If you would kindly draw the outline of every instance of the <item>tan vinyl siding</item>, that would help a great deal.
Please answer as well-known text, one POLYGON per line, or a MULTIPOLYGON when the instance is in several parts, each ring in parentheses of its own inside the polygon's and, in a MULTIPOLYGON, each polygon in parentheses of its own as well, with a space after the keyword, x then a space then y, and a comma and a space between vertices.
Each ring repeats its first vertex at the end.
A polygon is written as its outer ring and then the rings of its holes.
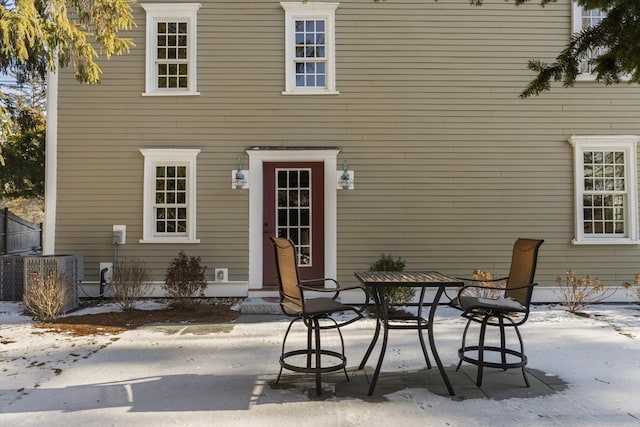
POLYGON ((450 273, 467 275, 476 267, 506 273, 512 245, 517 237, 543 238, 537 280, 549 285, 568 268, 615 283, 630 279, 640 268, 639 246, 572 246, 574 209, 573 162, 568 137, 574 134, 640 134, 640 88, 636 85, 608 86, 583 82, 568 90, 556 84, 551 92, 525 100, 517 96, 533 75, 525 66, 531 57, 551 61, 569 39, 571 4, 566 0, 542 8, 535 2, 518 7, 501 0, 489 0, 481 7, 470 6, 466 1, 342 1, 336 12, 336 79, 339 96, 284 96, 284 13, 276 1, 256 0, 204 1, 198 13, 198 96, 144 97, 144 14, 140 5, 133 5, 138 27, 129 33, 136 43, 130 54, 103 62, 103 83, 95 86, 78 85, 67 72, 60 78, 58 192, 56 252, 84 254, 88 279, 97 278, 98 262, 112 259, 111 225, 127 224, 127 244, 119 248, 119 255, 141 257, 154 267, 154 278, 161 281, 169 261, 183 248, 189 255, 199 255, 210 268, 228 267, 230 280, 248 280, 248 192, 231 190, 230 175, 240 157, 246 164, 246 146, 338 146, 356 174, 356 190, 338 192, 338 279, 353 281, 352 271, 368 268, 383 252, 403 256, 409 269, 434 268, 450 273), (197 236, 202 243, 193 245, 139 244, 142 233, 143 158, 139 148, 201 148, 197 161, 197 236))

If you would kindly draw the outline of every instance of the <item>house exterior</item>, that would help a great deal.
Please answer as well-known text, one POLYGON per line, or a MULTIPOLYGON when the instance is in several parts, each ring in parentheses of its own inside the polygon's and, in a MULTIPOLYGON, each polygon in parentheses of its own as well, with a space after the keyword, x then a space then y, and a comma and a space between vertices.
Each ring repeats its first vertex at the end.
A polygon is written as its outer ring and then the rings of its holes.
POLYGON ((574 88, 555 87, 540 96, 521 100, 519 93, 534 76, 525 66, 530 58, 552 61, 576 29, 599 17, 564 0, 543 7, 488 0, 479 8, 462 1, 392 0, 376 2, 368 0, 289 2, 250 0, 185 2, 153 0, 132 5, 138 27, 126 33, 136 42, 130 54, 103 62, 103 83, 93 86, 79 85, 68 70, 54 76, 48 154, 45 253, 83 255, 85 285, 98 284, 101 267, 122 257, 142 258, 151 268, 155 282, 161 283, 171 259, 181 251, 201 258, 211 277, 207 296, 259 295, 276 283, 271 248, 266 238, 276 233, 291 236, 299 246, 301 271, 308 276, 336 277, 342 282, 353 282, 353 271, 365 270, 384 253, 404 258, 408 269, 431 269, 468 277, 475 268, 499 274, 508 272, 512 244, 518 236, 545 239, 538 259, 536 300, 553 301, 556 278, 568 271, 600 278, 606 285, 619 285, 640 271, 638 184, 638 142, 640 134, 640 86, 625 84, 610 86, 594 82, 587 67, 574 88))

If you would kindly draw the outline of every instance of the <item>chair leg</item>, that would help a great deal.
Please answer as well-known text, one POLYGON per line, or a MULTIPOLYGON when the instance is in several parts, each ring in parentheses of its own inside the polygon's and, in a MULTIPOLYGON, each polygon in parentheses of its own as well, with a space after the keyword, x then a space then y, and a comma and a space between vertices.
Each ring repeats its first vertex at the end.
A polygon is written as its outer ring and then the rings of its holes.
POLYGON ((281 364, 279 371, 279 373, 275 382, 275 384, 279 384, 279 381, 281 377, 283 371, 283 367, 281 364))
MULTIPOLYGON (((506 366, 507 360, 506 351, 506 344, 505 331, 504 320, 501 316, 498 319, 499 326, 500 340, 500 348, 501 362, 503 366, 506 366)), ((502 369, 506 371, 506 367, 502 369)))
POLYGON ((520 344, 520 353, 521 361, 523 362, 522 371, 523 376, 525 383, 527 387, 531 387, 527 377, 525 369, 526 361, 526 357, 524 351, 524 346, 522 338, 520 333, 518 327, 514 325, 513 327, 514 327, 516 334, 520 344))
POLYGON ((311 359, 313 352, 312 342, 313 338, 313 330, 315 325, 312 323, 307 325, 307 366, 308 370, 312 366, 311 359))
POLYGON ((478 356, 477 375, 476 384, 479 388, 481 386, 483 378, 484 352, 484 345, 487 323, 489 319, 488 317, 485 317, 481 324, 479 337, 478 352, 478 356))
MULTIPOLYGON (((345 348, 343 336, 341 332, 340 327, 337 326, 337 322, 333 319, 331 317, 331 319, 334 323, 336 325, 336 329, 338 333, 340 339, 341 345, 341 353, 342 357, 346 359, 345 352, 345 348)), ((344 368, 343 366, 343 371, 348 382, 350 379, 346 369, 346 362, 344 368)))
POLYGON ((321 393, 321 353, 320 330, 319 321, 317 318, 313 318, 313 328, 315 335, 315 353, 316 357, 315 361, 316 379, 316 393, 319 397, 321 393))
POLYGON ((296 318, 289 323, 289 324, 284 336, 281 351, 280 364, 280 368, 278 376, 274 384, 278 384, 282 374, 283 370, 283 358, 285 353, 285 349, 286 341, 288 337, 288 335, 294 323, 300 319, 296 318))
POLYGON ((461 349, 459 352, 459 360, 456 370, 457 371, 459 370, 462 364, 463 360, 463 358, 462 358, 466 344, 466 337, 471 323, 471 319, 470 318, 467 322, 467 323, 463 332, 462 339, 461 349), (461 354, 460 351, 462 352, 461 354))
MULTIPOLYGON (((340 340, 341 346, 341 353, 342 358, 346 359, 345 352, 345 348, 343 336, 340 328, 337 321, 329 316, 325 318, 328 320, 331 320, 335 326, 335 328, 333 328, 337 330, 340 340)), ((350 381, 346 368, 346 362, 343 368, 343 371, 348 382, 349 381, 350 381)))

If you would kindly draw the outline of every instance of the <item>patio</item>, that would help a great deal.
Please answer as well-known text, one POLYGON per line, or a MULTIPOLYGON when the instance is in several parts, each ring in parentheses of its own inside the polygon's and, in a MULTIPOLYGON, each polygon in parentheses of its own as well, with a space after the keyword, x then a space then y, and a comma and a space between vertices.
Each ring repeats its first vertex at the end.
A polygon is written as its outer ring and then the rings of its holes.
MULTIPOLYGON (((366 396, 371 362, 364 371, 354 371, 371 337, 374 323, 370 318, 344 328, 351 381, 347 383, 341 373, 323 376, 323 396, 315 397, 313 379, 285 371, 279 385, 275 385, 281 340, 288 321, 279 315, 243 315, 233 324, 211 325, 152 325, 116 336, 98 336, 84 342, 69 338, 32 335, 28 321, 2 322, 0 334, 4 340, 17 342, 2 345, 3 384, 0 388, 0 422, 4 425, 172 425, 295 425, 386 426, 399 422, 421 425, 478 426, 488 425, 637 426, 640 421, 637 391, 640 387, 640 312, 637 306, 596 307, 592 318, 578 317, 558 308, 536 307, 524 331, 530 361, 528 370, 531 388, 524 387, 520 373, 488 369, 482 388, 474 386, 475 367, 464 365, 460 372, 455 372, 456 352, 464 322, 453 309, 441 308, 436 316, 438 349, 458 396, 449 396, 436 369, 425 371, 424 360, 415 343, 415 331, 393 331, 375 394, 366 396), (14 369, 20 358, 32 358, 29 369, 14 369), (34 352, 36 343, 52 340, 48 351, 34 352)), ((291 334, 295 344, 303 343, 306 337, 302 328, 291 334)))

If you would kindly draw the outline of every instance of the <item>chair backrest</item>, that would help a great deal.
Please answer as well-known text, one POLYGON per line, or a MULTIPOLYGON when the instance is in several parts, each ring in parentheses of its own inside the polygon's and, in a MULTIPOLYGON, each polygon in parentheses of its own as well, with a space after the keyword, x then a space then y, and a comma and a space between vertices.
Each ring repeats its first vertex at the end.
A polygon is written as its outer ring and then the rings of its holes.
POLYGON ((297 265, 297 258, 294 244, 289 239, 278 237, 269 237, 274 246, 275 252, 275 257, 281 306, 286 307, 298 313, 302 312, 303 308, 302 296, 299 287, 298 289, 299 279, 297 265))
POLYGON ((505 297, 511 298, 517 301, 524 306, 529 306, 533 288, 532 287, 520 289, 512 289, 510 288, 533 284, 537 261, 538 249, 545 240, 524 239, 520 238, 514 243, 511 265, 506 287, 505 297))

